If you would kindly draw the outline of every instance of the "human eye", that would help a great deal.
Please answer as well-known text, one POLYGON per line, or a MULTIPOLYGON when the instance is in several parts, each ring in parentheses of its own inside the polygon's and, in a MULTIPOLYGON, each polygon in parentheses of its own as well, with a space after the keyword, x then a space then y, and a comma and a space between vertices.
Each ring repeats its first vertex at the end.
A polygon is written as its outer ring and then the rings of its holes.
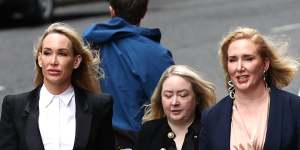
POLYGON ((46 56, 51 55, 51 50, 47 49, 46 49, 42 51, 42 54, 46 56))
POLYGON ((68 52, 66 50, 62 49, 63 50, 59 50, 58 53, 59 56, 68 56, 68 52))
POLYGON ((231 63, 236 61, 237 59, 234 57, 229 57, 228 59, 228 63, 229 61, 231 63))
POLYGON ((244 58, 244 60, 249 61, 255 60, 254 59, 254 57, 252 56, 247 56, 244 58))
POLYGON ((188 96, 189 95, 188 92, 184 91, 182 92, 180 92, 179 95, 181 98, 184 98, 188 96))
POLYGON ((57 53, 61 56, 67 56, 67 53, 63 52, 62 52, 57 53))
POLYGON ((174 95, 170 92, 164 92, 163 95, 163 97, 168 98, 170 98, 174 95))

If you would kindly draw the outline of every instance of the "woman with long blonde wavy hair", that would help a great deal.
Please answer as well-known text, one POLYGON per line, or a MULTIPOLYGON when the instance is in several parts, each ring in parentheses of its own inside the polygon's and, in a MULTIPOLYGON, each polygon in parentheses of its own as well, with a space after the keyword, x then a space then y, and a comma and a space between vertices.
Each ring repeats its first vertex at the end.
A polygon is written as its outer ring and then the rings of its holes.
POLYGON ((282 45, 272 41, 269 37, 264 36, 255 29, 247 27, 239 27, 234 30, 225 36, 220 45, 219 55, 224 72, 228 90, 228 95, 222 99, 202 117, 203 123, 203 129, 200 135, 200 149, 203 150, 247 150, 300 149, 300 98, 292 93, 282 90, 282 88, 288 85, 296 75, 299 66, 299 62, 291 57, 281 52, 285 50, 286 44, 282 45))

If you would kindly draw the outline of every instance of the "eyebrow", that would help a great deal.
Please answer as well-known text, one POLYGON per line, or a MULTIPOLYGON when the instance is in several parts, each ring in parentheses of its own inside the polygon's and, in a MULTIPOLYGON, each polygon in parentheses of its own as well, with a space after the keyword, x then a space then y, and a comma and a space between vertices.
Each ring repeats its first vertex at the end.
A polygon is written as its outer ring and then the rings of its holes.
MULTIPOLYGON (((59 48, 58 51, 69 51, 71 49, 65 48, 59 48)), ((54 50, 52 48, 46 47, 41 48, 44 50, 54 50)))
POLYGON ((66 48, 62 48, 57 50, 60 52, 63 51, 70 51, 70 49, 66 48))
MULTIPOLYGON (((180 90, 175 92, 179 93, 184 92, 188 92, 190 90, 184 89, 180 90)), ((169 90, 165 90, 162 92, 174 92, 170 90, 169 90)))
MULTIPOLYGON (((255 57, 257 55, 253 54, 246 54, 242 55, 242 57, 255 57)), ((228 54, 228 58, 237 57, 236 55, 229 56, 228 54)))

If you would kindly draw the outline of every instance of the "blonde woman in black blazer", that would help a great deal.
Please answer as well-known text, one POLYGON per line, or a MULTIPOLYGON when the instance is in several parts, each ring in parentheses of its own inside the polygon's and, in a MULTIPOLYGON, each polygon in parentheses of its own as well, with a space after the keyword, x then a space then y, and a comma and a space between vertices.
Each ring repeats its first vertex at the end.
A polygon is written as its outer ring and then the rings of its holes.
POLYGON ((58 23, 54 23, 47 28, 37 44, 34 55, 36 65, 35 72, 35 84, 36 88, 32 91, 21 94, 5 96, 2 108, 2 114, 0 122, 0 150, 47 150, 49 149, 62 150, 72 149, 77 150, 91 150, 100 149, 111 150, 114 146, 111 121, 112 113, 112 100, 109 95, 99 94, 98 69, 99 59, 92 54, 91 51, 83 46, 83 42, 75 30, 66 24, 58 23), (58 114, 59 122, 48 122, 48 117, 56 119, 56 116, 51 114, 58 114), (54 137, 59 136, 59 141, 54 137), (49 104, 45 103, 50 99, 49 104), (60 128, 53 128, 58 126, 60 128))
POLYGON ((194 150, 198 149, 198 135, 201 128, 200 115, 203 109, 212 105, 215 101, 214 87, 211 83, 202 79, 195 70, 190 67, 183 65, 173 65, 166 69, 162 75, 154 92, 151 98, 151 103, 144 117, 144 123, 141 130, 138 145, 138 150, 194 150))

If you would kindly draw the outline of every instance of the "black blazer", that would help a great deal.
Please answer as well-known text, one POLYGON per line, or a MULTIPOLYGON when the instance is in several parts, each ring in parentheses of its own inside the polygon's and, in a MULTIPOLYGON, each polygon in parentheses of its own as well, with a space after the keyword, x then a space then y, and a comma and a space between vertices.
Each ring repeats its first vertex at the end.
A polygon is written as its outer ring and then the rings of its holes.
MULTIPOLYGON (((38 126, 39 107, 39 96, 40 86, 32 91, 22 94, 5 96, 3 101, 2 112, 0 123, 0 150, 43 150, 44 148, 38 126)), ((113 137, 111 120, 112 116, 112 101, 110 96, 106 95, 96 95, 74 86, 76 106, 76 126, 74 146, 73 150, 112 150, 114 146, 114 141, 113 137)))
MULTIPOLYGON (((297 149, 300 150, 300 97, 279 89, 273 87, 271 88, 270 101, 269 116, 268 120, 266 137, 263 150, 293 150, 297 149)), ((202 121, 204 125, 200 133, 200 140, 199 145, 201 150, 230 150, 230 139, 231 127, 232 109, 233 101, 228 96, 223 99, 206 113, 207 114, 203 113, 202 121)))
MULTIPOLYGON (((167 150, 176 150, 176 146, 174 141, 168 137, 168 133, 172 131, 167 122, 166 118, 161 118, 163 119, 158 119, 149 121, 144 123, 141 130, 140 131, 138 143, 138 149, 136 150, 161 150, 161 148, 165 148, 167 150)), ((198 136, 200 129, 200 118, 196 117, 196 118, 192 125, 189 127, 188 132, 185 137, 184 144, 183 142, 182 150, 197 150, 198 148, 198 136)))

